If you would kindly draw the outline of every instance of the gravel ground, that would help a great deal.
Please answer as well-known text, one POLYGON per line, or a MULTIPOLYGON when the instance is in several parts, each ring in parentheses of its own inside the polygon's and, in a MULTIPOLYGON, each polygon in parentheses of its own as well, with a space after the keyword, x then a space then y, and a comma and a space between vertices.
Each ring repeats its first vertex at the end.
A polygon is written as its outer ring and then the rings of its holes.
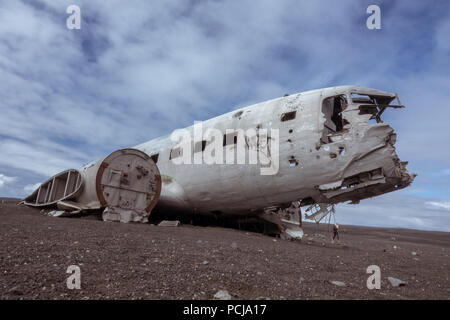
POLYGON ((16 205, 14 200, 0 200, 0 299, 213 299, 218 290, 227 290, 233 299, 450 299, 450 233, 348 226, 341 226, 341 243, 332 245, 326 224, 318 228, 312 224, 305 225, 306 237, 301 241, 286 241, 256 233, 217 227, 202 227, 187 225, 176 227, 160 227, 148 224, 125 224, 99 221, 93 217, 77 218, 55 218, 46 216, 36 209, 16 205), (381 269, 381 290, 369 290, 366 286, 367 275, 366 268, 370 265, 378 265, 381 269), (81 272, 81 290, 69 290, 66 285, 68 265, 79 265, 81 272), (395 277, 407 283, 403 286, 393 288, 387 277, 395 277), (343 282, 343 286, 335 285, 333 281, 343 282))

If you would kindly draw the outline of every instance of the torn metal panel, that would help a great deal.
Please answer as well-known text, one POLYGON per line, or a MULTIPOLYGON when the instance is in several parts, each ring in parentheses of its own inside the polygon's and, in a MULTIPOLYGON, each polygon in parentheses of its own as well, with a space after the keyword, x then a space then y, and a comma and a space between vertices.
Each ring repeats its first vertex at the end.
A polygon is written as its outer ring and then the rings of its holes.
POLYGON ((321 203, 317 204, 314 204, 310 206, 305 210, 305 218, 311 220, 316 221, 314 222, 318 223, 329 214, 335 212, 334 205, 332 205, 325 203, 321 203), (309 216, 306 212, 310 212, 309 216))
POLYGON ((319 189, 322 190, 334 189, 340 187, 342 184, 343 180, 339 180, 339 181, 323 184, 319 186, 319 189))
POLYGON ((84 210, 88 210, 90 208, 79 203, 74 201, 70 201, 66 200, 67 201, 58 201, 57 204, 56 203, 58 209, 67 211, 68 212, 78 213, 84 210))

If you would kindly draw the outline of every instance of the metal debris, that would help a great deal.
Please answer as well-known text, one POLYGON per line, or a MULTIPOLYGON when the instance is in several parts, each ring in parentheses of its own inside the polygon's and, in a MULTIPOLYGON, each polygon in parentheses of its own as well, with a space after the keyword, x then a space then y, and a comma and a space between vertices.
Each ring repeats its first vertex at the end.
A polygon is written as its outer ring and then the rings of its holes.
POLYGON ((176 220, 174 221, 165 220, 161 221, 158 225, 158 226, 169 227, 176 227, 180 225, 180 221, 176 220))
POLYGON ((390 283, 393 287, 398 287, 407 285, 405 284, 407 283, 399 279, 393 277, 389 277, 387 278, 390 283))
POLYGON ((214 296, 215 299, 222 300, 231 300, 232 297, 231 296, 228 292, 227 290, 219 290, 214 296))
POLYGON ((340 281, 331 281, 331 283, 335 285, 340 287, 344 287, 345 285, 345 283, 340 281))
POLYGON ((70 216, 70 213, 65 212, 67 211, 61 210, 54 210, 47 213, 48 216, 57 217, 70 216))

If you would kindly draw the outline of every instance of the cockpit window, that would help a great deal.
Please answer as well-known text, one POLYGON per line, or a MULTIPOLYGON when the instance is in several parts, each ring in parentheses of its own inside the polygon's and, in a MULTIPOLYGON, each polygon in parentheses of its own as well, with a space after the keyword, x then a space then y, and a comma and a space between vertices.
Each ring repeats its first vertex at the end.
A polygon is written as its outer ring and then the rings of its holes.
POLYGON ((371 104, 375 103, 375 102, 374 98, 367 95, 357 94, 358 93, 353 93, 351 96, 353 104, 354 103, 371 103, 371 104))
POLYGON ((360 115, 371 114, 369 121, 375 121, 378 123, 382 122, 381 116, 385 109, 389 107, 394 108, 401 108, 405 106, 399 105, 390 105, 390 103, 396 98, 391 96, 381 96, 358 94, 354 93, 351 95, 352 103, 358 105, 360 115))
POLYGON ((346 110, 347 104, 347 100, 345 95, 336 96, 327 98, 323 101, 322 108, 322 112, 325 118, 324 128, 323 132, 322 141, 324 143, 328 143, 329 141, 328 135, 332 133, 343 131, 344 121, 342 117, 342 111, 346 110))
POLYGON ((292 111, 290 112, 284 113, 282 114, 280 119, 282 122, 291 120, 295 119, 296 115, 296 111, 292 111))

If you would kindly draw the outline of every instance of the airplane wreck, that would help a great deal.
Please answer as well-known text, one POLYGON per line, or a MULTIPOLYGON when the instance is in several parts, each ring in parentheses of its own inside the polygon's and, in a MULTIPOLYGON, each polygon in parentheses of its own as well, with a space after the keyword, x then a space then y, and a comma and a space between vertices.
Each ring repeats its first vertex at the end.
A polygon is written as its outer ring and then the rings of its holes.
POLYGON ((104 221, 145 222, 154 214, 166 217, 227 217, 231 219, 257 218, 276 226, 277 232, 288 238, 302 238, 302 208, 305 208, 305 217, 317 222, 335 210, 333 205, 343 202, 357 203, 361 200, 408 187, 415 178, 415 174, 409 174, 406 168, 407 162, 400 161, 395 151, 396 133, 381 117, 386 110, 404 108, 397 94, 358 86, 340 86, 315 90, 289 95, 236 110, 201 123, 203 131, 214 130, 221 136, 196 135, 196 125, 183 129, 194 136, 188 143, 175 141, 172 135, 157 138, 129 149, 118 150, 79 169, 69 169, 50 178, 23 200, 24 205, 46 208, 58 208, 58 215, 73 215, 89 212, 101 212, 104 221), (214 162, 196 161, 205 159, 208 154, 223 160, 214 162), (248 161, 253 151, 257 151, 259 162, 248 161), (239 154, 243 150, 243 162, 235 161, 239 154), (274 169, 268 173, 262 171, 269 168, 274 169), (191 158, 195 161, 179 161, 191 158))

